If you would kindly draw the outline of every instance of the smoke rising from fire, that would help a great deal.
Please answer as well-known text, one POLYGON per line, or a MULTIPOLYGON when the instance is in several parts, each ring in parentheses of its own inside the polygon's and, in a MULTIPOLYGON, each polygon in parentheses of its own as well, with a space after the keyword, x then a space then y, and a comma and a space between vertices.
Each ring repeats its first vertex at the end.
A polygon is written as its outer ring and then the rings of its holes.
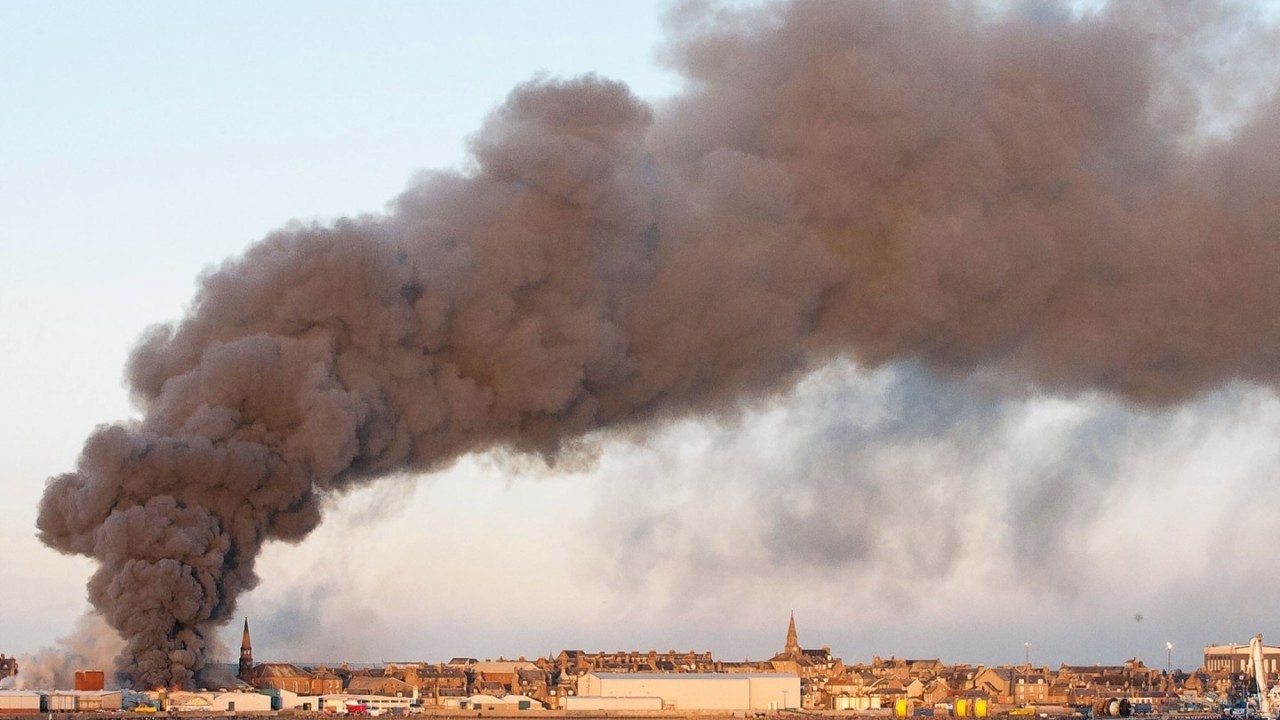
POLYGON ((909 359, 942 374, 984 374, 1010 392, 1103 390, 1140 405, 1179 402, 1234 378, 1271 383, 1280 349, 1280 298, 1272 280, 1280 253, 1280 163, 1273 149, 1280 113, 1265 65, 1242 76, 1257 95, 1222 139, 1203 133, 1205 86, 1177 69, 1200 68, 1206 33, 1248 20, 1236 5, 1189 23, 1183 10, 1131 5, 1074 19, 1047 6, 995 16, 936 3, 784 3, 736 11, 692 3, 673 12, 668 60, 688 79, 683 95, 653 106, 606 79, 535 80, 515 89, 475 135, 471 173, 425 173, 382 215, 284 229, 205 275, 188 316, 150 331, 133 354, 128 379, 143 418, 99 427, 87 441, 76 470, 50 480, 37 521, 44 543, 100 561, 89 583, 90 601, 126 640, 121 667, 135 686, 193 685, 218 627, 233 617, 238 597, 257 583, 254 561, 267 540, 301 541, 321 520, 320 499, 397 470, 434 471, 469 453, 496 449, 540 455, 552 464, 577 455, 589 434, 703 414, 731 414, 787 390, 806 374, 842 357, 869 368, 909 359))
POLYGON ((116 633, 104 623, 101 617, 93 613, 87 613, 78 620, 73 631, 58 640, 57 647, 45 647, 34 653, 19 658, 19 673, 0 682, 0 689, 30 689, 73 688, 76 672, 88 669, 98 669, 107 670, 107 686, 116 687, 114 674, 109 671, 122 648, 123 643, 116 633))

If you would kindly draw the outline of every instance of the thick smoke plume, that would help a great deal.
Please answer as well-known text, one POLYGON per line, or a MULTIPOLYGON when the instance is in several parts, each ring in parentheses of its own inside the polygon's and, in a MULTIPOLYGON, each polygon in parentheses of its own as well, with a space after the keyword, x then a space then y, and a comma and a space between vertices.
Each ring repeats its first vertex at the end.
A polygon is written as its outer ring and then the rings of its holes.
POLYGON ((300 541, 318 525, 322 498, 392 471, 437 471, 464 454, 496 449, 537 454, 553 462, 591 433, 699 414, 730 413, 784 391, 813 369, 842 357, 868 367, 911 358, 938 373, 990 375, 1012 392, 1103 390, 1140 405, 1178 402, 1233 379, 1272 383, 1280 366, 1280 159, 1275 150, 1280 113, 1269 65, 1211 77, 1239 82, 1231 117, 1214 117, 1202 71, 1222 66, 1213 53, 1253 50, 1218 43, 1249 21, 1248 8, 1123 4, 1080 18, 1047 4, 994 16, 967 4, 868 2, 779 4, 731 11, 696 3, 674 11, 668 59, 688 79, 685 93, 656 107, 597 77, 533 81, 514 90, 474 137, 472 172, 424 174, 384 215, 283 230, 204 276, 188 317, 147 333, 128 369, 141 420, 102 426, 88 439, 76 470, 50 480, 37 524, 47 545, 101 562, 88 584, 91 602, 127 641, 120 666, 134 686, 194 685, 215 630, 234 616, 237 598, 257 583, 254 560, 267 540, 300 541))

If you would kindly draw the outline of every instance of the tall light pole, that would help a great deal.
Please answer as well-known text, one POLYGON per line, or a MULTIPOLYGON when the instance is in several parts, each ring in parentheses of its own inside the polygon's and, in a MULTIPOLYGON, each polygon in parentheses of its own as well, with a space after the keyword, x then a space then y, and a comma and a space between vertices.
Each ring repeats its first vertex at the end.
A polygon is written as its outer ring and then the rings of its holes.
POLYGON ((1166 642, 1166 646, 1168 655, 1167 662, 1167 672, 1171 674, 1172 670, 1172 651, 1175 645, 1171 642, 1166 642))
POLYGON ((1029 669, 1030 666, 1030 649, 1032 642, 1028 641, 1024 642, 1025 656, 1025 663, 1029 669))

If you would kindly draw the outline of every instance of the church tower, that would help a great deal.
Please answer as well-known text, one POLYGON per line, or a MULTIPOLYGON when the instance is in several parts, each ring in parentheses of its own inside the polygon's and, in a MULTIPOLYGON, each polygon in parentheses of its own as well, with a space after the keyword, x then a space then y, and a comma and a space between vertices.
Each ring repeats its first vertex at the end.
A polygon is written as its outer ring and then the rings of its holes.
POLYGON ((797 655, 801 653, 801 649, 798 641, 794 617, 794 613, 792 610, 789 625, 784 652, 797 655))
POLYGON ((251 644, 247 617, 245 620, 240 653, 238 678, 245 682, 249 682, 253 667, 253 662, 251 644))

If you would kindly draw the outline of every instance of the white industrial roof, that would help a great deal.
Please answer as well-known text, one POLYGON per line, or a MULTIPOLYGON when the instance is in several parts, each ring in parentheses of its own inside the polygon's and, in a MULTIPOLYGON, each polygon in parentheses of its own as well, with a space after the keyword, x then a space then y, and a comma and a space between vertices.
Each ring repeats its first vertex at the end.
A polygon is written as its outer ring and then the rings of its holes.
POLYGON ((796 678, 800 676, 790 673, 674 673, 652 672, 591 672, 590 674, 600 678, 617 679, 729 679, 754 678, 796 678))

